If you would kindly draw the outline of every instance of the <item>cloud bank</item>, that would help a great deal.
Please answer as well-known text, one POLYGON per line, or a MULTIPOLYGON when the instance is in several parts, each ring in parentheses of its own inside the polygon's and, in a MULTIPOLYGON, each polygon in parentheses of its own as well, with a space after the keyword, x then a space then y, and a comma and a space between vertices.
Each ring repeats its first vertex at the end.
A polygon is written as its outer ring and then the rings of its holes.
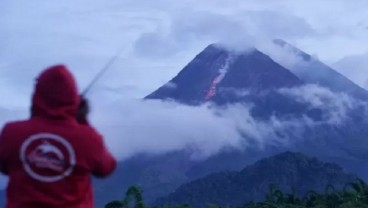
MULTIPOLYGON (((259 120, 253 117, 251 113, 252 107, 251 103, 239 104, 234 104, 218 109, 209 104, 195 107, 183 105, 173 102, 167 102, 155 100, 127 99, 101 99, 91 103, 92 111, 90 118, 92 123, 103 135, 107 146, 118 160, 124 160, 138 153, 163 154, 172 151, 187 149, 192 151, 191 159, 203 159, 219 152, 224 148, 233 148, 245 152, 249 147, 253 150, 262 150, 267 147, 290 147, 309 139, 302 136, 309 129, 320 128, 326 125, 339 127, 349 120, 350 111, 363 106, 364 112, 368 116, 366 103, 360 103, 345 94, 337 94, 315 85, 307 85, 301 87, 278 90, 281 94, 291 97, 299 102, 307 104, 312 108, 317 108, 323 110, 322 120, 316 121, 306 115, 300 117, 284 118, 273 116, 268 120, 259 120)), ((27 110, 6 109, 2 111, 1 124, 10 120, 24 119, 29 115, 27 110)), ((240 91, 239 96, 247 96, 246 92, 240 91)))
POLYGON ((316 121, 306 115, 295 118, 283 118, 273 117, 267 121, 255 119, 251 114, 252 107, 251 103, 239 104, 233 104, 221 109, 213 108, 211 104, 196 107, 183 105, 173 102, 166 102, 154 100, 134 100, 122 99, 111 102, 100 102, 95 104, 95 108, 100 109, 92 114, 93 123, 104 133, 108 145, 117 157, 123 159, 135 154, 144 152, 149 153, 160 153, 194 147, 194 157, 207 157, 218 152, 225 147, 230 147, 239 149, 254 148, 263 148, 267 146, 288 146, 302 139, 305 129, 326 125, 338 126, 349 120, 350 111, 363 106, 366 110, 366 104, 356 100, 345 94, 337 94, 316 85, 306 85, 302 87, 278 90, 281 94, 291 97, 298 102, 306 104, 312 109, 319 109, 324 113, 321 120, 316 121))

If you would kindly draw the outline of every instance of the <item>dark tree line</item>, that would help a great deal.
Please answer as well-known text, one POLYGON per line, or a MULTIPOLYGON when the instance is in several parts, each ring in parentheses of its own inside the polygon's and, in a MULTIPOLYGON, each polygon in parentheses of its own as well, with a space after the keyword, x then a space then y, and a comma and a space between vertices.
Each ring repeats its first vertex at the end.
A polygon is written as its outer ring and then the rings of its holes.
MULTIPOLYGON (((222 205, 208 204, 208 208, 227 208, 231 207, 238 208, 368 208, 368 185, 362 179, 356 179, 356 181, 351 183, 346 184, 342 190, 337 190, 331 185, 326 186, 325 193, 321 194, 311 190, 302 197, 297 197, 294 189, 291 193, 285 193, 272 184, 270 186, 269 193, 265 196, 265 200, 261 202, 249 202, 241 206, 232 206, 222 205)), ((145 204, 140 190, 137 186, 132 186, 127 191, 124 199, 110 202, 104 208, 125 208, 129 207, 140 208, 160 208, 156 206, 149 206, 145 204)), ((190 208, 190 206, 185 204, 179 205, 168 205, 162 207, 164 208, 190 208)))

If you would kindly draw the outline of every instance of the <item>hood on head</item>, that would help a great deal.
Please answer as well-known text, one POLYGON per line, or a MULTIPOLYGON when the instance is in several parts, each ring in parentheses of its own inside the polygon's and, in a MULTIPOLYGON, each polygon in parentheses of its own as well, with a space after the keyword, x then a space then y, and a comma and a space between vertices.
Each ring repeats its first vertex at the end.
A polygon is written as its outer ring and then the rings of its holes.
POLYGON ((77 87, 76 81, 71 73, 65 65, 56 65, 48 68, 41 73, 37 78, 35 87, 32 99, 32 116, 44 117, 54 119, 74 119, 77 111, 80 100, 77 87))

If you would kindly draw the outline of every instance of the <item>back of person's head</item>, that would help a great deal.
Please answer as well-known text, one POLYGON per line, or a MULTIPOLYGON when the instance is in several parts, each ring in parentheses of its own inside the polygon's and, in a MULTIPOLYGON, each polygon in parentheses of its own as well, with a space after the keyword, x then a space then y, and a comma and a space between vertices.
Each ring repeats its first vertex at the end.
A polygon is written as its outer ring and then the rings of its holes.
POLYGON ((44 70, 37 78, 35 87, 32 99, 32 116, 40 116, 52 118, 67 118, 74 117, 76 113, 80 100, 79 96, 76 82, 72 74, 65 65, 54 65, 44 70))

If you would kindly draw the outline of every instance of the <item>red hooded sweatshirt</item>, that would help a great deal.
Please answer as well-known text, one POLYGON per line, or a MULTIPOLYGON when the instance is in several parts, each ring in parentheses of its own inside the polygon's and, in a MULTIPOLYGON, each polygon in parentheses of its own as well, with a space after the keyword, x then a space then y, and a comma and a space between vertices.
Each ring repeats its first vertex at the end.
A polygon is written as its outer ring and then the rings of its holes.
POLYGON ((56 65, 46 70, 39 76, 32 99, 32 116, 29 120, 6 123, 3 128, 0 137, 0 171, 9 176, 9 182, 6 191, 7 195, 6 208, 93 208, 94 204, 91 180, 91 175, 98 177, 106 177, 114 171, 116 166, 116 161, 106 148, 102 136, 86 122, 78 123, 75 117, 80 100, 77 89, 76 83, 71 73, 62 65, 56 65))

